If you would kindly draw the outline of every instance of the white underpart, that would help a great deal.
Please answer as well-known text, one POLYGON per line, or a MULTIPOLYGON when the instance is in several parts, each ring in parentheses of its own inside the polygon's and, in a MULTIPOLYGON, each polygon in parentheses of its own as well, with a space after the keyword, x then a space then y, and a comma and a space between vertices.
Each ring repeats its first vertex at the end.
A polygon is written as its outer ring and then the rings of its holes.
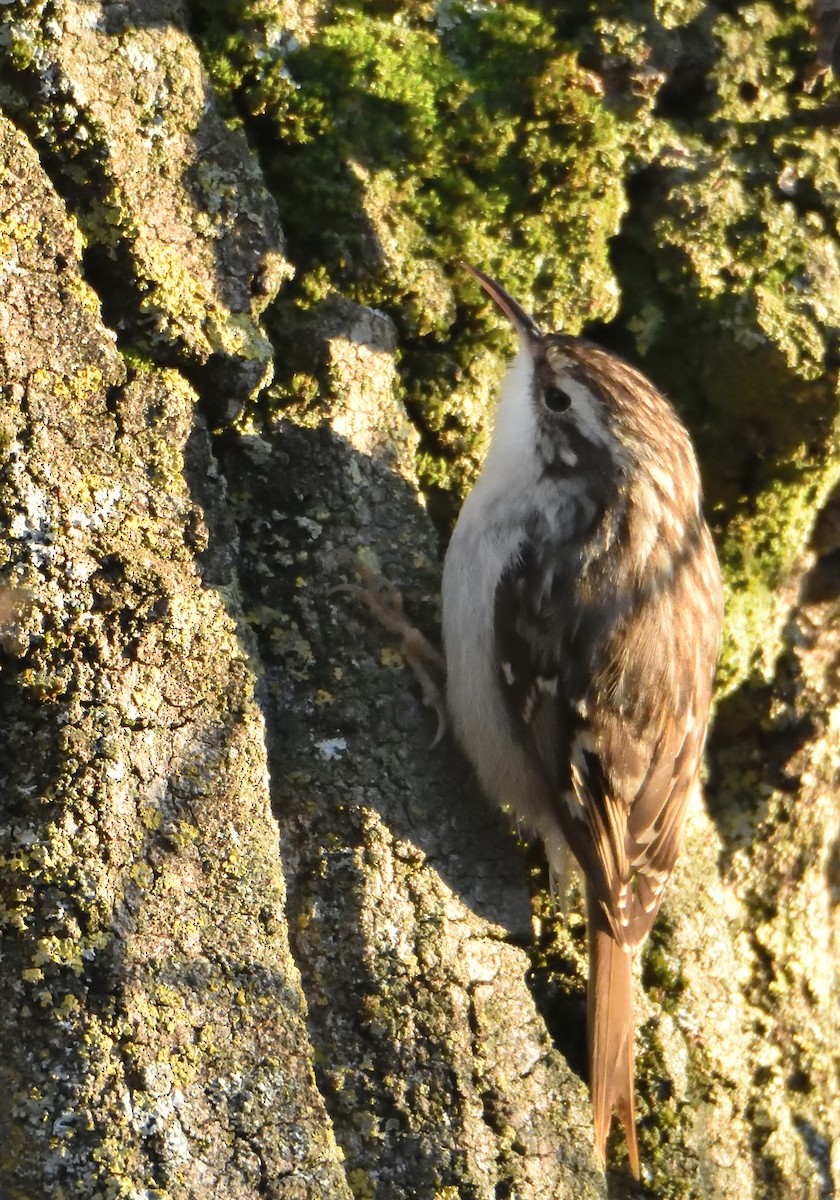
POLYGON ((510 732, 509 719, 499 681, 494 632, 495 590, 503 572, 520 549, 525 522, 542 469, 537 453, 536 417, 532 400, 533 364, 524 346, 514 361, 502 388, 490 448, 482 473, 463 506, 447 552, 442 583, 443 635, 447 666, 447 700, 455 732, 473 763, 486 794, 526 822, 545 844, 551 870, 559 878, 565 871, 566 846, 540 777, 510 732))
POLYGON ((536 451, 536 417, 532 401, 533 363, 530 353, 523 345, 513 362, 503 383, 495 416, 493 433, 490 446, 482 472, 468 500, 467 505, 477 493, 482 496, 482 504, 487 504, 487 492, 507 494, 525 481, 534 478, 540 472, 536 451))

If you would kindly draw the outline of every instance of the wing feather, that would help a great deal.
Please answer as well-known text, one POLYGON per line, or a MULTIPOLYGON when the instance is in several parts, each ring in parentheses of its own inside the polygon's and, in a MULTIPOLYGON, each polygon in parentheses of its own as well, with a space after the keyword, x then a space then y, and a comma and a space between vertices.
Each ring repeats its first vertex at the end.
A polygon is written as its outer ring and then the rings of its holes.
POLYGON ((637 946, 650 930, 678 853, 689 800, 699 770, 711 691, 711 668, 702 680, 686 674, 688 662, 693 672, 698 658, 693 649, 698 638, 704 642, 700 661, 714 661, 717 632, 707 612, 697 613, 691 604, 691 574, 705 548, 702 529, 668 588, 651 595, 640 592, 624 602, 608 589, 603 596, 582 595, 574 575, 562 575, 552 565, 559 560, 533 541, 526 542, 498 585, 495 608, 495 634, 500 676, 511 722, 550 785, 562 831, 594 890, 619 944, 637 946))

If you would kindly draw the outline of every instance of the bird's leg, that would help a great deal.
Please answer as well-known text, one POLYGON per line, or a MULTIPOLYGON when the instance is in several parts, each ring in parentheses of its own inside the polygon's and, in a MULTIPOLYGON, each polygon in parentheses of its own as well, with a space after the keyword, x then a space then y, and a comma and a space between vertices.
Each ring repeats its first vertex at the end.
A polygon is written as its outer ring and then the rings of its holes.
POLYGON ((436 711, 438 723, 433 745, 438 745, 447 727, 447 718, 443 688, 446 668, 442 654, 406 616, 402 594, 394 585, 356 556, 349 556, 349 565, 360 581, 358 585, 345 585, 337 590, 345 591, 362 601, 379 624, 389 632, 401 637, 400 652, 420 685, 423 703, 436 711))
POLYGON ((579 868, 574 856, 557 828, 551 823, 538 828, 537 832, 544 846, 548 863, 549 887, 551 905, 554 915, 559 918, 567 925, 569 913, 569 893, 573 884, 581 880, 579 868))

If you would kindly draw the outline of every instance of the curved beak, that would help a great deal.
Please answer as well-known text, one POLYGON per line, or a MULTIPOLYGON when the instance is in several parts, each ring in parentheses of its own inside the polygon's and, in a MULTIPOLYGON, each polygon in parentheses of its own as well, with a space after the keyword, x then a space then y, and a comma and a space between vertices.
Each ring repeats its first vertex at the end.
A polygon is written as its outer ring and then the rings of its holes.
POLYGON ((482 288, 490 297, 503 314, 509 319, 520 336, 526 341, 533 341, 543 336, 541 328, 535 321, 504 288, 480 270, 463 261, 462 267, 474 277, 482 288))

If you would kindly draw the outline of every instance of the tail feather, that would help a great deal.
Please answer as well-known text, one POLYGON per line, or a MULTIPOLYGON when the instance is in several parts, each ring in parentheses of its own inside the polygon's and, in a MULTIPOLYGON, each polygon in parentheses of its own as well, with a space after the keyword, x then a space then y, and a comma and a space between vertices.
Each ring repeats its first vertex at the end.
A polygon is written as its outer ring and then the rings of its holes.
POLYGON ((591 1092, 594 1111, 595 1147, 601 1163, 605 1161, 606 1142, 614 1111, 624 1127, 631 1169, 636 1179, 641 1176, 636 1132, 634 1094, 634 1030, 632 996, 632 955, 617 944, 599 903, 587 888, 589 940, 588 1029, 591 1092))

